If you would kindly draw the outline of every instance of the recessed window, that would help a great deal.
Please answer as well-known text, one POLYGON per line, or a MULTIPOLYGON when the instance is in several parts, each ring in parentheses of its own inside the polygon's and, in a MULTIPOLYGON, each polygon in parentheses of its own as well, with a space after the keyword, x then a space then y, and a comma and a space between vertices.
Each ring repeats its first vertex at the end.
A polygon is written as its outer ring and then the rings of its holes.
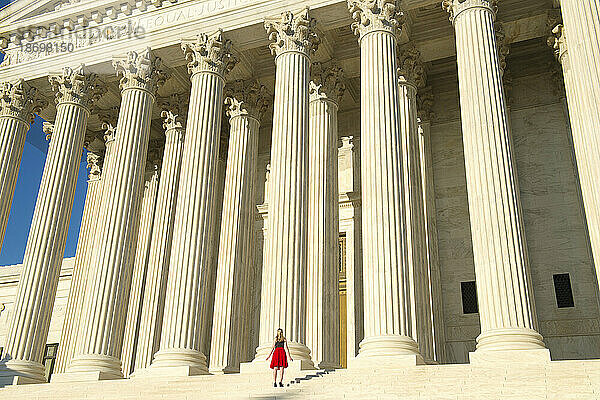
POLYGON ((557 274, 553 275, 554 284, 556 300, 558 308, 565 308, 574 307, 574 301, 570 279, 568 272, 564 274, 557 274))
POLYGON ((44 353, 43 364, 45 368, 45 375, 48 382, 49 382, 55 365, 58 347, 58 343, 54 343, 52 344, 46 344, 44 353))
POLYGON ((475 281, 467 281, 465 282, 461 282, 462 303, 463 309, 463 314, 469 314, 478 313, 477 293, 475 281))

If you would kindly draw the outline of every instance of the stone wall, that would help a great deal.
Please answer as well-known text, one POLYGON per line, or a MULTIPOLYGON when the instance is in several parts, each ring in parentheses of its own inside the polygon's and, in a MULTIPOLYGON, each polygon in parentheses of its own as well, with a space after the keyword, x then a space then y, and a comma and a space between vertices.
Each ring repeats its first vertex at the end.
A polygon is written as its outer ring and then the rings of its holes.
MULTIPOLYGON (((10 317, 17 291, 17 287, 22 268, 22 264, 6 266, 0 266, 0 347, 4 347, 10 324, 10 317)), ((73 265, 75 258, 64 258, 60 274, 56 297, 51 320, 47 343, 57 343, 59 342, 66 309, 67 301, 71 280, 73 265)))
MULTIPOLYGON (((537 312, 540 328, 553 359, 579 359, 600 357, 600 316, 598 288, 591 258, 570 141, 568 117, 560 87, 553 71, 551 53, 535 61, 537 68, 519 69, 519 60, 511 60, 514 64, 509 91, 509 108, 513 142, 537 312), (552 274, 569 273, 576 307, 559 309, 556 304, 552 274)), ((462 363, 468 361, 468 352, 475 350, 475 340, 479 333, 479 314, 463 315, 460 282, 475 279, 467 197, 457 84, 446 78, 434 82, 436 118, 431 128, 441 275, 448 361, 462 363)))

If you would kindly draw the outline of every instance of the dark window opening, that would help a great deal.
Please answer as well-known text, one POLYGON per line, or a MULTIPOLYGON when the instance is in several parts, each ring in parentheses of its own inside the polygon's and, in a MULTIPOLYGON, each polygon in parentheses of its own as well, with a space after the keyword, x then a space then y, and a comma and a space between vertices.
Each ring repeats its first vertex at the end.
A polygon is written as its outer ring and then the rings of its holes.
POLYGON ((44 353, 43 364, 45 368, 45 375, 48 382, 50 381, 50 378, 53 372, 56 360, 58 345, 58 343, 54 343, 52 344, 46 344, 44 353))
POLYGON ((468 281, 466 282, 461 282, 462 303, 463 309, 463 314, 469 314, 478 313, 477 293, 475 281, 468 281))
POLYGON ((570 279, 568 272, 564 274, 557 274, 553 275, 555 293, 557 305, 558 308, 565 308, 574 307, 574 301, 570 279))

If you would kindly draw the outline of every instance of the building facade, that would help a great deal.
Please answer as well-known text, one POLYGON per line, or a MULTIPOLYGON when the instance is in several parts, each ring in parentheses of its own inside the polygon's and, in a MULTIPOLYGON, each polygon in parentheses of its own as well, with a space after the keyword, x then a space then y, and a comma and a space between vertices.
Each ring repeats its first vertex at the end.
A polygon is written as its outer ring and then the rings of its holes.
POLYGON ((600 359, 600 199, 594 185, 600 173, 598 134, 600 127, 600 9, 597 1, 438 0, 304 1, 211 0, 207 1, 18 0, 0 13, 2 104, 0 119, 0 233, 4 236, 25 136, 34 114, 44 119, 50 145, 22 266, 0 268, 0 344, 3 348, 0 380, 6 383, 43 383, 51 371, 56 382, 114 379, 148 374, 187 375, 242 372, 264 367, 277 328, 284 328, 296 369, 351 367, 383 358, 405 364, 452 364, 504 354, 548 360, 600 359), (87 157, 89 179, 76 257, 62 260, 81 154, 87 157))

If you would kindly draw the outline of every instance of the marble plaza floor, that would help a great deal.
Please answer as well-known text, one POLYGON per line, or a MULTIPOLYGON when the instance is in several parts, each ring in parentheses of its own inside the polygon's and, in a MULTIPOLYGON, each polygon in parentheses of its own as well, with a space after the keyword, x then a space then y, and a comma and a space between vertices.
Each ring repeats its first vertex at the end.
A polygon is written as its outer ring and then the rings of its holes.
POLYGON ((418 366, 414 367, 384 367, 349 369, 342 369, 323 374, 310 371, 293 376, 286 376, 284 388, 273 388, 271 373, 249 374, 213 375, 178 378, 139 378, 116 381, 106 381, 90 383, 56 383, 0 388, 0 399, 22 400, 55 399, 98 399, 141 400, 186 399, 354 399, 459 400, 539 400, 600 400, 600 360, 572 361, 555 361, 548 363, 516 363, 487 366, 467 364, 418 366), (311 379, 290 383, 293 378, 307 377, 311 379))

